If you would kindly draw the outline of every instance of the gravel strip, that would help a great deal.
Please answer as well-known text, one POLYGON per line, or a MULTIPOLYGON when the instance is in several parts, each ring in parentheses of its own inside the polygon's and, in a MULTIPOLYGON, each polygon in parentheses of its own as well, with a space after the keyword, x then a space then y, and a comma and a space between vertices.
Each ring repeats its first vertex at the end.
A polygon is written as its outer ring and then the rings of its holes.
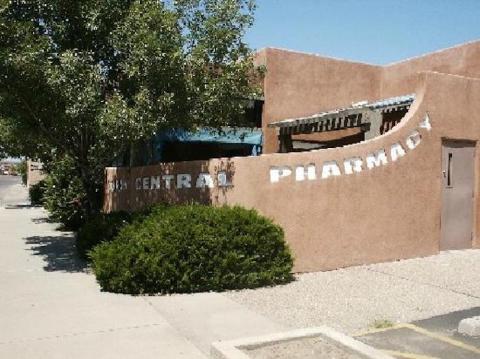
POLYGON ((460 293, 475 297, 480 298, 480 250, 465 250, 461 251, 456 251, 442 252, 441 254, 424 258, 419 258, 390 263, 385 263, 367 266, 369 269, 396 276, 407 278, 418 283, 428 284, 460 293))
POLYGON ((299 328, 326 325, 349 334, 353 334, 370 327, 376 320, 388 320, 394 322, 408 322, 463 309, 480 306, 480 250, 449 251, 431 257, 349 268, 326 272, 311 273, 298 275, 296 281, 282 286, 224 293, 227 297, 290 328, 299 328))

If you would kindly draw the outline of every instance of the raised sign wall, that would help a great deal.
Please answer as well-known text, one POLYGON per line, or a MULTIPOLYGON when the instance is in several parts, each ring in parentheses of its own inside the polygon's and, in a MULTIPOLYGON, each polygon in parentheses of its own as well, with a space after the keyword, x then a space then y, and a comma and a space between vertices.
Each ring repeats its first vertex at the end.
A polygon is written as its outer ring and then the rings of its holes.
MULTIPOLYGON (((332 269, 346 266, 435 254, 439 249, 441 204, 441 138, 450 138, 477 141, 480 136, 480 80, 434 73, 424 73, 419 76, 416 98, 409 112, 399 125, 386 134, 365 142, 338 148, 299 153, 271 154, 254 157, 219 159, 202 162, 188 162, 136 168, 106 168, 105 210, 134 210, 155 202, 182 202, 196 201, 215 205, 236 204, 256 209, 282 226, 294 254, 296 271, 311 271, 332 269)), ((472 226, 474 246, 478 246, 478 176, 475 191, 475 222, 472 226)), ((475 168, 480 168, 480 163, 477 155, 475 168)))

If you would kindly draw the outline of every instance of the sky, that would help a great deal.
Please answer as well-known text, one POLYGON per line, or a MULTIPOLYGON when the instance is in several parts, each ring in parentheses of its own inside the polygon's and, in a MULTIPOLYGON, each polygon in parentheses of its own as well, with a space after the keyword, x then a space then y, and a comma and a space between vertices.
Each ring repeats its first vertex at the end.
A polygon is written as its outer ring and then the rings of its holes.
POLYGON ((480 40, 480 0, 258 0, 254 26, 246 33, 246 42, 254 49, 269 47, 276 47, 379 65, 391 63, 474 40, 480 40))

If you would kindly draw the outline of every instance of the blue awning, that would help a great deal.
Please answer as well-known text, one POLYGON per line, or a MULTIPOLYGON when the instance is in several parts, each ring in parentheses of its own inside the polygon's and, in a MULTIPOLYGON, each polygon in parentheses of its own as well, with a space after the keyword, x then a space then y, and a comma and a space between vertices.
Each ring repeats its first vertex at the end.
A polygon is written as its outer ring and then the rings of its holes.
POLYGON ((191 143, 196 142, 226 144, 242 144, 251 146, 251 155, 256 156, 262 153, 263 137, 263 133, 261 129, 253 128, 237 128, 225 127, 220 129, 204 128, 200 128, 196 130, 173 129, 162 132, 154 136, 151 142, 153 151, 151 161, 155 162, 159 162, 163 160, 163 152, 164 146, 168 143, 176 142, 191 143))
POLYGON ((243 128, 230 128, 226 127, 221 129, 199 128, 198 130, 190 131, 179 129, 168 130, 156 135, 154 139, 155 142, 211 142, 220 143, 239 144, 262 145, 262 133, 261 129, 243 128))

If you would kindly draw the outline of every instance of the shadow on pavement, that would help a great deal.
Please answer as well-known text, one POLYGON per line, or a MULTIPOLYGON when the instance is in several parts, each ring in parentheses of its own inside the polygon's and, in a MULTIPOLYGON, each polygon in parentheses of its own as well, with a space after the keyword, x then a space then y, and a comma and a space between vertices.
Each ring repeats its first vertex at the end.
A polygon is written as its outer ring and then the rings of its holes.
POLYGON ((52 223, 52 222, 49 218, 44 216, 45 217, 42 217, 32 218, 32 222, 36 224, 48 223, 52 223))
POLYGON ((78 257, 75 246, 75 238, 71 235, 60 235, 58 236, 34 236, 26 238, 26 243, 31 246, 28 250, 32 251, 34 255, 42 256, 46 264, 43 269, 49 272, 53 271, 76 272, 85 272, 87 268, 87 262, 78 257))
POLYGON ((17 209, 34 208, 39 206, 33 206, 29 204, 6 204, 5 207, 7 209, 17 209))

